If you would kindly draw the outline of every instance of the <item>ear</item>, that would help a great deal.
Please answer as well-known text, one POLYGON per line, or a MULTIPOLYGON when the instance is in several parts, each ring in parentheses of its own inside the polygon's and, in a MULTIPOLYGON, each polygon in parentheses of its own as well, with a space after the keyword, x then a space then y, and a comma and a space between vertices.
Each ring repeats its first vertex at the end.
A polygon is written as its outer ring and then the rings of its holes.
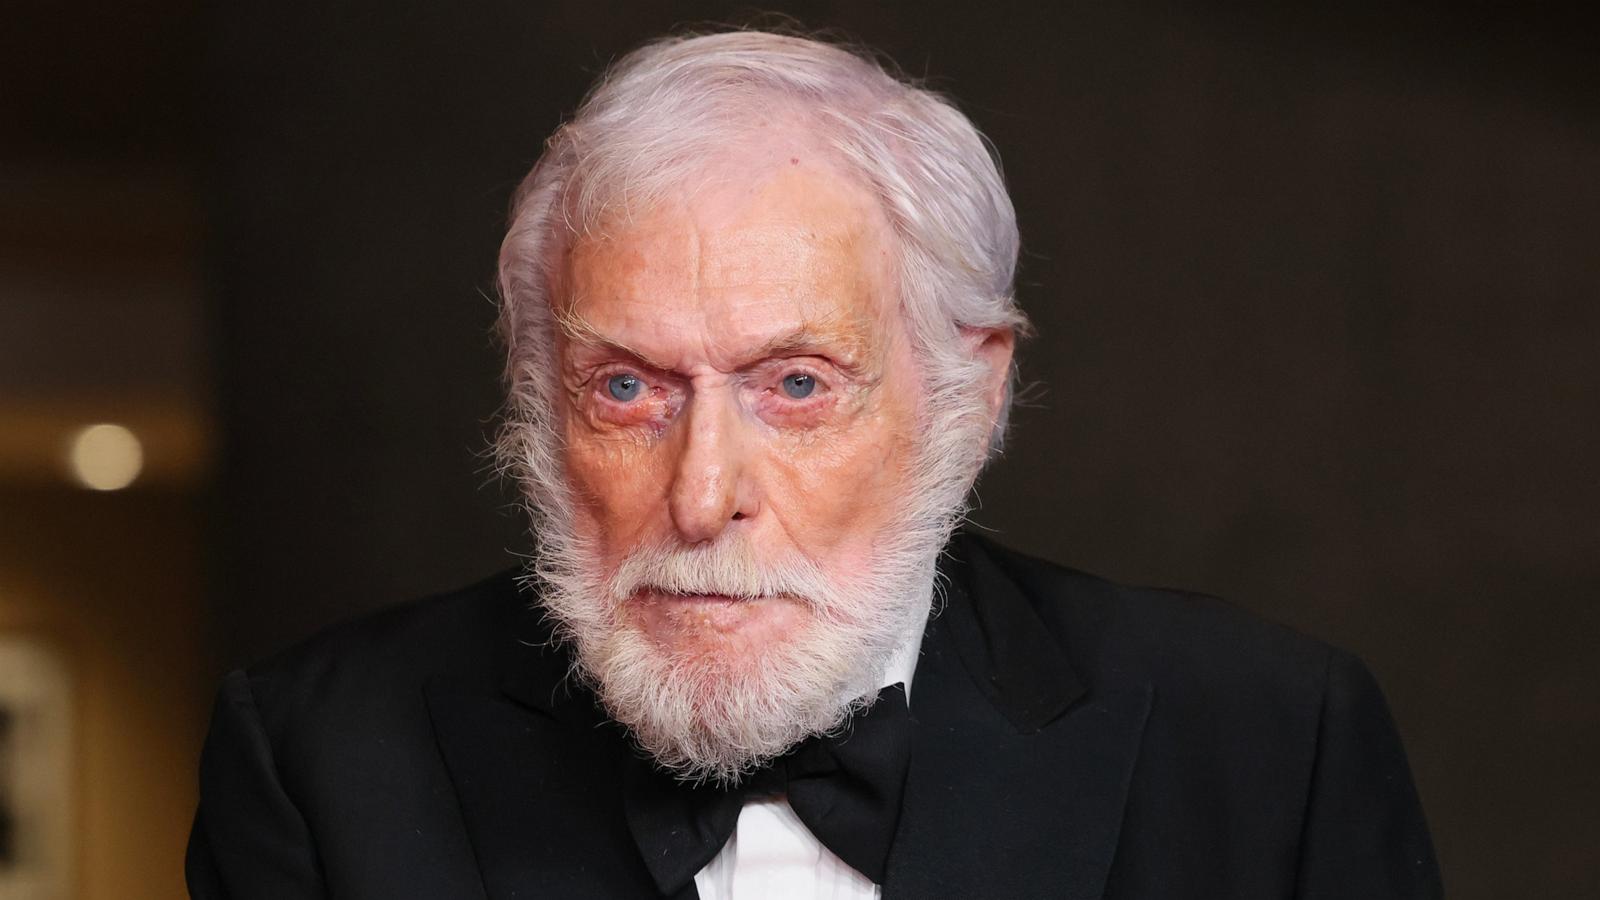
POLYGON ((988 402, 991 422, 997 420, 1006 398, 1006 393, 1016 341, 1015 331, 1011 327, 985 328, 962 326, 961 332, 970 355, 985 365, 985 392, 988 402))

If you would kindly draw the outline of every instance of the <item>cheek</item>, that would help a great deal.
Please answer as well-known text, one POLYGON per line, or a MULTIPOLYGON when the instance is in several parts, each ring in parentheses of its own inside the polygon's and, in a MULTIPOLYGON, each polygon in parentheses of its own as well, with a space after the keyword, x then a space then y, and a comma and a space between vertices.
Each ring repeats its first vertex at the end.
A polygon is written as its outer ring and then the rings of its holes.
POLYGON ((871 547, 872 539, 894 508, 898 489, 905 483, 905 468, 909 463, 914 443, 914 415, 897 408, 866 409, 855 422, 822 440, 808 441, 775 454, 773 469, 781 473, 774 490, 774 509, 796 537, 836 549, 848 558, 859 559, 871 547))
POLYGON ((825 548, 839 565, 850 566, 866 563, 882 530, 901 507, 901 495, 918 452, 922 380, 906 342, 897 338, 891 343, 885 376, 848 423, 815 440, 807 440, 777 456, 774 467, 784 473, 776 509, 796 541, 809 541, 812 547, 825 548))
POLYGON ((580 426, 576 428, 566 428, 566 465, 579 517, 595 530, 601 548, 629 547, 666 509, 666 493, 671 474, 660 460, 661 455, 639 439, 597 434, 580 426))

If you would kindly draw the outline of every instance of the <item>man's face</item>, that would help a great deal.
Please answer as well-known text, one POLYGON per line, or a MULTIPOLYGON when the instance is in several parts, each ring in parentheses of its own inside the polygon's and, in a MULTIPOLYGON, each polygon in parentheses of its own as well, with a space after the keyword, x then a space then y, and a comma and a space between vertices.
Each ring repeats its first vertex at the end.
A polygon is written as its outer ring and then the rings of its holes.
MULTIPOLYGON (((889 230, 872 197, 812 155, 784 158, 752 178, 674 198, 653 211, 572 246, 556 304, 565 325, 558 340, 565 467, 574 509, 573 529, 609 578, 635 550, 652 547, 679 550, 734 544, 754 559, 806 563, 830 578, 847 581, 868 566, 889 523, 916 452, 922 384, 900 320, 891 276, 889 230)), ((732 596, 658 584, 647 573, 616 599, 616 627, 635 630, 662 658, 730 673, 761 665, 773 649, 805 637, 822 617, 849 618, 852 611, 826 608, 816 596, 732 596)))

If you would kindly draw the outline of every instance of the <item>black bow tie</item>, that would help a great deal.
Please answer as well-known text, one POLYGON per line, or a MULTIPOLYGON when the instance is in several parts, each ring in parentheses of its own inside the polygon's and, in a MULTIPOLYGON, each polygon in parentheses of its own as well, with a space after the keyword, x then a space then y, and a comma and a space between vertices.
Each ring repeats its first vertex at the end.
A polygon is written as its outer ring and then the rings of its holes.
POLYGON ((629 766, 624 795, 628 823, 649 870, 664 895, 677 894, 721 850, 733 832, 746 797, 783 793, 799 818, 824 846, 877 884, 883 883, 889 851, 897 827, 910 752, 911 723, 902 684, 883 689, 874 703, 854 716, 837 735, 807 739, 735 788, 685 784, 639 759, 629 766))

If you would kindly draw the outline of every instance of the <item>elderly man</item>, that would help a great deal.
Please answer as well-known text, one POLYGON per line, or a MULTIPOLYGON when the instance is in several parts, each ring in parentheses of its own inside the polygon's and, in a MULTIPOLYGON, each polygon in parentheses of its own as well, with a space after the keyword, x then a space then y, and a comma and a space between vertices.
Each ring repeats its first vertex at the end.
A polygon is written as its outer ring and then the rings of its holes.
POLYGON ((205 750, 200 807, 187 861, 191 893, 200 898, 826 897, 1413 898, 1439 895, 1438 873, 1403 753, 1376 685, 1354 658, 1203 597, 1124 588, 955 533, 971 486, 1005 430, 1015 337, 1026 323, 1011 294, 1018 240, 1012 206, 979 132, 947 102, 834 45, 761 32, 735 32, 659 41, 619 61, 559 132, 519 191, 499 267, 511 404, 500 452, 530 501, 538 547, 526 578, 509 574, 327 633, 282 657, 226 678, 205 750))

